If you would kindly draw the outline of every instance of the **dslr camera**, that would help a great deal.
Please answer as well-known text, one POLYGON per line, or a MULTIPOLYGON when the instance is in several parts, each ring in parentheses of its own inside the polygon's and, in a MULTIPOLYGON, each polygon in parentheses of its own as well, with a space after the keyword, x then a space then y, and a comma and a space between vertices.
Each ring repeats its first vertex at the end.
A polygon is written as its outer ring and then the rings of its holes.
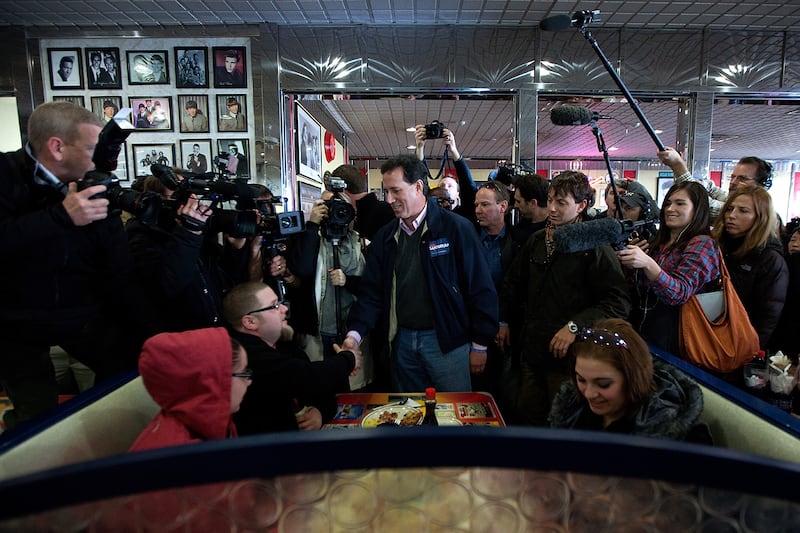
POLYGON ((436 139, 444 137, 444 129, 447 127, 436 119, 429 124, 425 125, 425 139, 436 139))
POLYGON ((109 199, 109 210, 123 210, 149 221, 157 219, 160 204, 158 194, 153 192, 141 192, 121 187, 118 179, 113 173, 117 166, 117 159, 121 150, 122 144, 133 130, 133 126, 125 119, 115 119, 107 122, 99 134, 98 142, 93 153, 92 159, 96 168, 86 173, 83 179, 77 182, 78 191, 97 185, 102 185, 106 186, 106 191, 93 195, 91 199, 104 198, 109 199))

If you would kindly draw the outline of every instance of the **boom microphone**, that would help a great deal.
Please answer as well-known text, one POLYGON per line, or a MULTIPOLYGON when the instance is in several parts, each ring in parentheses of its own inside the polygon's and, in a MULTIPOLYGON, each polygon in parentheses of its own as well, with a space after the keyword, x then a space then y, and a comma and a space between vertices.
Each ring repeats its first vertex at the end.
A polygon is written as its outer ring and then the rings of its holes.
POLYGON ((568 28, 573 25, 571 18, 567 15, 559 15, 557 16, 549 17, 542 20, 539 25, 540 29, 547 31, 560 31, 568 28))
POLYGON ((561 126, 584 125, 588 124, 599 119, 609 119, 613 117, 593 112, 584 106, 560 105, 553 108, 550 115, 553 124, 561 126))
POLYGON ((553 235, 553 241, 555 250, 561 253, 573 253, 593 249, 606 244, 616 244, 623 240, 623 225, 619 220, 612 218, 602 218, 594 220, 564 225, 556 229, 553 235))

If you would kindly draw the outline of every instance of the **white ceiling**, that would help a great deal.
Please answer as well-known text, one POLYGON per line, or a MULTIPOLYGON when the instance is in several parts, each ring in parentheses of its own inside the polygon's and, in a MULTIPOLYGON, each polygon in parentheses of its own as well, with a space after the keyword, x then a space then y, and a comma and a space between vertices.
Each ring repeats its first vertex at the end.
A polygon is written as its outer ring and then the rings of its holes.
MULTIPOLYGON (((48 1, 26 0, 0 1, 0 26, 26 26, 40 33, 62 29, 103 30, 214 25, 231 26, 264 23, 283 25, 412 24, 535 26, 544 18, 590 9, 600 9, 603 28, 638 28, 739 30, 779 32, 800 29, 800 0, 718 1, 658 0, 654 1, 602 0, 593 2, 554 0, 547 1, 503 0, 74 0, 48 1)), ((417 97, 413 98, 335 100, 334 104, 351 123, 356 133, 349 134, 350 157, 379 157, 397 154, 414 141, 404 128, 438 119, 454 130, 462 153, 476 158, 473 166, 494 166, 489 160, 511 158, 515 107, 510 101, 417 97)), ((733 159, 752 153, 768 159, 799 159, 800 130, 795 119, 800 113, 800 105, 763 105, 715 105, 713 124, 714 137, 712 159, 733 159)), ((656 145, 644 131, 628 105, 594 100, 585 102, 593 110, 616 118, 599 122, 608 146, 619 149, 611 152, 612 159, 652 159, 656 145)), ((590 126, 572 127, 553 126, 549 119, 551 101, 543 101, 539 111, 537 157, 600 157, 590 126)), ((640 102, 646 116, 666 145, 674 145, 678 120, 677 102, 640 102)))
POLYGON ((171 0, 16 0, 0 2, 0 25, 20 25, 42 27, 94 27, 103 28, 255 24, 270 23, 283 25, 398 24, 475 24, 516 26, 537 25, 544 18, 590 9, 600 9, 604 27, 640 28, 645 26, 669 29, 737 29, 783 31, 800 27, 800 4, 796 0, 782 1, 761 1, 605 0, 591 2, 556 0, 543 1, 507 0, 171 0))

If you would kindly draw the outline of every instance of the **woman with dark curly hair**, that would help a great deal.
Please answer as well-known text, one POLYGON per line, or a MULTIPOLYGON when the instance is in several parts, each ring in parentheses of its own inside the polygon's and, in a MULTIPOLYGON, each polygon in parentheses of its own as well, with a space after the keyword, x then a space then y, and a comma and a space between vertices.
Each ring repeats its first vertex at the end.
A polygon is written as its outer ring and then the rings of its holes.
POLYGON ((548 419, 552 427, 595 430, 706 443, 712 443, 707 427, 697 422, 703 409, 702 391, 691 379, 678 370, 660 361, 654 362, 647 345, 628 322, 621 319, 605 319, 595 322, 592 327, 581 330, 571 348, 572 380, 564 383, 554 400, 548 419))

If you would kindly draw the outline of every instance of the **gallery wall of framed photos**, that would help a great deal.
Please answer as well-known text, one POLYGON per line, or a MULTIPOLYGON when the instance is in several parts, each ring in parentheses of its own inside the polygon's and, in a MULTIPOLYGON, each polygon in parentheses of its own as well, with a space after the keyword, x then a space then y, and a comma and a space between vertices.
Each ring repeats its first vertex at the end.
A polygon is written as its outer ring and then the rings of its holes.
POLYGON ((40 41, 45 101, 66 100, 87 108, 107 122, 122 108, 132 109, 128 119, 135 128, 124 143, 115 172, 120 181, 130 181, 149 174, 150 161, 202 172, 224 168, 233 177, 255 177, 255 159, 251 154, 254 136, 252 71, 249 41, 246 37, 231 38, 173 39, 102 39, 44 39, 40 41), (214 158, 221 155, 228 155, 214 164, 214 158))

